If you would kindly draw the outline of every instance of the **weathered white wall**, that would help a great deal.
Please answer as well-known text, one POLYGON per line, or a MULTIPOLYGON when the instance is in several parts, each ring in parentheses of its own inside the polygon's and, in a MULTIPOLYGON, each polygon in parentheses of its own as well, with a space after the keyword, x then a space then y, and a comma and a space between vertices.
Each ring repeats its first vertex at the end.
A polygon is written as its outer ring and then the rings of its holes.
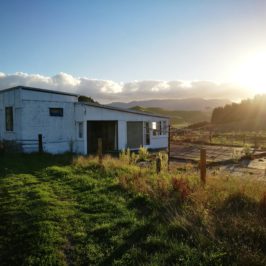
MULTIPOLYGON (((123 149, 127 148, 127 121, 135 121, 154 122, 166 120, 168 125, 169 122, 167 118, 164 118, 155 116, 140 114, 108 109, 103 108, 79 103, 75 103, 75 121, 85 121, 84 126, 86 129, 86 121, 94 121, 109 120, 118 121, 118 149, 123 149)), ((150 130, 150 145, 143 145, 151 149, 162 148, 167 148, 168 142, 168 135, 153 136, 150 130)), ((80 153, 87 154, 87 143, 86 132, 84 135, 84 144, 83 149, 77 151, 80 153)))
POLYGON ((18 88, 17 90, 7 91, 0 93, 0 140, 19 140, 21 137, 21 112, 22 108, 21 97, 21 92, 18 88), (5 122, 5 107, 13 107, 13 131, 6 131, 5 122))
MULTIPOLYGON (((166 120, 168 125, 168 119, 160 117, 108 109, 92 106, 77 102, 77 96, 56 94, 52 93, 35 91, 18 88, 4 92, 0 92, 0 139, 13 140, 19 141, 23 146, 24 152, 33 152, 38 151, 38 134, 42 134, 43 138, 43 145, 44 151, 52 153, 60 153, 72 150, 77 153, 87 154, 87 121, 108 120, 118 121, 118 149, 122 149, 127 148, 127 121, 140 121, 153 122, 166 120), (13 106, 14 122, 14 132, 5 132, 5 107, 13 106), (63 108, 64 112, 63 117, 50 116, 49 112, 49 108, 63 108), (78 138, 78 122, 83 122, 83 139, 78 138)), ((150 145, 145 146, 149 148, 166 148, 168 143, 168 139, 167 135, 155 136, 150 131, 150 145)))
POLYGON ((22 138, 24 141, 24 151, 27 152, 37 151, 38 147, 34 141, 34 140, 38 140, 38 134, 42 134, 43 138, 43 147, 45 152, 54 153, 61 153, 72 150, 75 151, 75 146, 76 136, 75 131, 74 108, 73 102, 77 101, 77 97, 73 96, 27 90, 21 90, 21 96, 23 108, 22 109, 22 138), (49 108, 63 108, 63 117, 50 116, 49 112, 49 108))
MULTIPOLYGON (((42 134, 43 138, 43 143, 44 151, 52 153, 60 153, 65 152, 70 150, 72 144, 74 152, 75 135, 74 107, 73 103, 64 102, 60 102, 52 101, 54 102, 44 101, 23 100, 22 119, 23 130, 22 131, 22 139, 26 141, 27 140, 38 140, 38 134, 42 134), (49 108, 63 108, 63 117, 50 116, 49 112, 49 108)), ((34 151, 37 147, 33 145, 25 145, 25 151, 34 151)))

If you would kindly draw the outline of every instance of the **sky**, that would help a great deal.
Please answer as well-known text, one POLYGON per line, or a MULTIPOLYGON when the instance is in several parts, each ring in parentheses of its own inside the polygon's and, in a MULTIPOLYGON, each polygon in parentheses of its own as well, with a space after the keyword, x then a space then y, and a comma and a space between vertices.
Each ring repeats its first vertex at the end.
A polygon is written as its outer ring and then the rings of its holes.
POLYGON ((266 0, 260 0, 148 0, 44 0, 0 0, 0 89, 16 85, 28 85, 52 89, 65 90, 86 94, 104 102, 115 100, 129 101, 134 99, 151 98, 185 97, 228 98, 235 100, 266 92, 266 78, 263 72, 266 67, 266 0))

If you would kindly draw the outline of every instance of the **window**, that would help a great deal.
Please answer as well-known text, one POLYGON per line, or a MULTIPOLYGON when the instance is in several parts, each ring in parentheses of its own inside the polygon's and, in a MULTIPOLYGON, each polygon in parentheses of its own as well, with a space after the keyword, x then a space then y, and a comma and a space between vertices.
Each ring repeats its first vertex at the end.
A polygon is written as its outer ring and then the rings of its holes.
POLYGON ((5 109, 5 113, 6 127, 6 131, 13 131, 13 107, 6 107, 5 109))
POLYGON ((150 145, 150 131, 149 126, 150 126, 149 122, 145 122, 144 132, 145 136, 145 143, 146 145, 150 145))
POLYGON ((158 121, 156 122, 152 122, 152 128, 153 136, 157 136, 166 135, 167 133, 167 125, 166 121, 158 121))
POLYGON ((158 127, 157 126, 158 129, 158 134, 161 135, 162 135, 162 123, 160 120, 158 123, 157 121, 158 127))
POLYGON ((83 138, 83 122, 78 122, 78 138, 81 139, 83 138))
POLYGON ((51 116, 55 116, 62 117, 63 115, 63 108, 49 108, 50 117, 51 116))
POLYGON ((156 122, 152 122, 152 128, 153 136, 156 136, 157 134, 157 123, 156 122))
POLYGON ((166 121, 163 121, 163 135, 166 135, 168 131, 167 126, 167 125, 166 121))

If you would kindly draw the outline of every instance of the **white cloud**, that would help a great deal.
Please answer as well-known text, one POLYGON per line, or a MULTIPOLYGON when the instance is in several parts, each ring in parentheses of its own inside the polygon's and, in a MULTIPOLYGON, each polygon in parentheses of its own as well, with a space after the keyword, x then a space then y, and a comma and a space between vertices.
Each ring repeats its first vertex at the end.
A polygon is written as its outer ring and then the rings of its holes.
POLYGON ((60 73, 54 76, 50 77, 37 74, 29 74, 21 72, 18 72, 14 74, 7 74, 0 72, 0 90, 15 86, 21 85, 41 88, 55 90, 65 91, 89 96, 100 102, 105 103, 112 101, 126 101, 151 99, 170 98, 215 98, 227 98, 232 100, 236 100, 252 96, 253 94, 251 90, 232 84, 227 83, 223 84, 218 84, 211 81, 183 81, 179 80, 171 81, 149 80, 139 81, 135 81, 124 83, 120 83, 110 80, 103 80, 91 79, 87 77, 75 77, 66 73, 60 73))

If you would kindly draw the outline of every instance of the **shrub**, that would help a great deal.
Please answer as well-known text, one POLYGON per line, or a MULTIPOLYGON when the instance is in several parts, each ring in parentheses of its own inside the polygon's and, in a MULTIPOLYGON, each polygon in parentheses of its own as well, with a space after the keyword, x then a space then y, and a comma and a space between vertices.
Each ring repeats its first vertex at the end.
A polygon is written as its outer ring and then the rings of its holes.
POLYGON ((149 153, 147 148, 142 146, 139 148, 139 156, 138 161, 147 161, 149 156, 149 153))
POLYGON ((245 193, 241 191, 237 191, 231 194, 224 200, 222 208, 219 210, 228 214, 234 214, 242 212, 247 212, 251 210, 256 209, 256 201, 245 194, 245 193))
POLYGON ((19 143, 15 141, 5 140, 4 140, 0 142, 0 153, 11 152, 11 153, 16 152, 16 153, 18 152, 22 152, 22 145, 19 143))
POLYGON ((158 155, 161 160, 161 166, 162 170, 168 170, 168 154, 164 152, 159 152, 159 153, 158 155))
POLYGON ((247 157, 251 157, 251 149, 250 145, 246 144, 243 148, 243 152, 242 150, 243 154, 247 157))
POLYGON ((131 160, 130 149, 129 148, 125 150, 125 149, 122 150, 119 155, 119 159, 124 162, 128 164, 132 161, 131 160))
POLYGON ((172 188, 174 192, 178 192, 179 196, 180 194, 180 199, 183 201, 188 197, 191 192, 191 190, 190 188, 187 180, 183 178, 179 178, 173 177, 171 180, 172 188))
POLYGON ((76 166, 85 167, 92 163, 92 162, 96 162, 97 160, 97 159, 91 156, 87 157, 88 156, 76 156, 78 157, 74 157, 72 163, 72 164, 76 166))
POLYGON ((238 162, 241 158, 241 152, 235 149, 234 148, 232 155, 232 159, 234 162, 238 162))

